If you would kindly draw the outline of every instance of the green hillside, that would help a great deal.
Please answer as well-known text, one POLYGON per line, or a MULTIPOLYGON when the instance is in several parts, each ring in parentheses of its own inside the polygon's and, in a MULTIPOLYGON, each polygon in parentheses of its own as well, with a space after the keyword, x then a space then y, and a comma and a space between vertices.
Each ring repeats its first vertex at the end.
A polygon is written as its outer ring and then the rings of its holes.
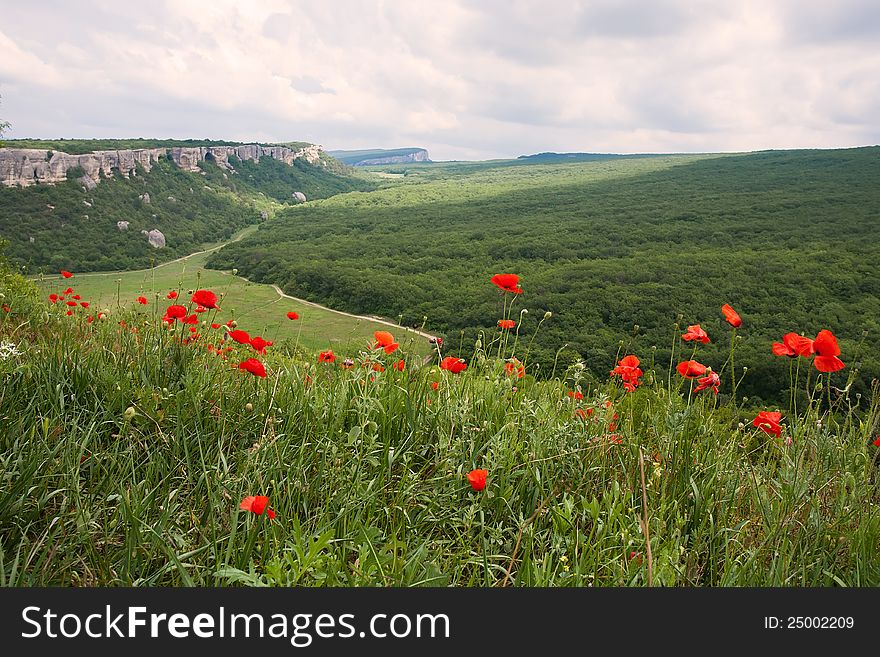
POLYGON ((880 147, 843 150, 768 152, 728 156, 686 155, 558 165, 420 165, 371 195, 351 194, 287 210, 246 239, 215 254, 208 266, 237 267, 251 280, 277 282, 286 292, 355 312, 404 317, 405 325, 429 317, 428 328, 471 346, 481 332, 491 334, 502 310, 499 297, 484 285, 494 273, 511 272, 522 275, 522 335, 529 337, 547 310, 554 314, 542 327, 543 339, 531 356, 546 371, 552 368, 558 350, 562 366, 582 358, 597 377, 606 375, 620 349, 635 350, 662 368, 669 366, 672 338, 700 320, 714 342, 707 346, 707 362, 717 368, 725 362, 730 343, 718 308, 730 302, 745 318, 736 364, 749 369, 739 390, 754 403, 778 399, 789 386, 788 359, 767 359, 771 343, 791 330, 812 335, 827 327, 840 337, 848 367, 862 369, 854 389, 864 394, 872 378, 880 377, 880 281, 873 269, 880 256, 880 147))
MULTIPOLYGON (((201 162, 204 176, 179 169, 170 159, 162 158, 149 173, 142 170, 130 179, 117 175, 87 191, 77 180, 76 171, 68 172, 68 182, 52 185, 37 185, 25 188, 0 187, 0 237, 9 243, 7 254, 13 264, 26 267, 29 272, 67 270, 84 271, 141 268, 187 255, 206 243, 221 241, 247 225, 259 222, 263 213, 271 214, 286 204, 294 203, 293 191, 303 192, 308 199, 323 198, 342 192, 371 189, 372 183, 334 167, 310 164, 300 158, 290 166, 266 156, 257 163, 229 158, 237 173, 227 173, 211 162, 201 162), (154 249, 140 231, 160 230, 166 238, 166 248, 154 249), (117 221, 129 221, 128 230, 118 230, 117 221), (149 204, 140 198, 148 193, 149 204)), ((108 147, 108 142, 76 142, 88 151, 108 147)), ((115 143, 119 148, 137 145, 129 141, 115 143)), ((142 146, 164 146, 173 144, 153 142, 142 146)))

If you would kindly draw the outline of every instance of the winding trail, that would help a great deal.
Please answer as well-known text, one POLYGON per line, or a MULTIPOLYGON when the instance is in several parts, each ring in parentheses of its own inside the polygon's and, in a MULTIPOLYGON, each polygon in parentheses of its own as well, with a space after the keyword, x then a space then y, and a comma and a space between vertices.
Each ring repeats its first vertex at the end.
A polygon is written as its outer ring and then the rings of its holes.
MULTIPOLYGON (((400 325, 391 321, 376 316, 358 315, 338 310, 313 302, 286 294, 275 284, 256 283, 244 277, 233 274, 231 270, 213 270, 221 273, 241 279, 255 285, 265 285, 272 288, 281 298, 290 299, 302 304, 335 314, 359 320, 376 323, 398 329, 402 329, 409 333, 413 333, 429 340, 435 340, 436 336, 417 329, 400 325)), ((257 224, 241 230, 228 241, 161 264, 155 267, 136 270, 125 270, 94 272, 77 273, 77 277, 105 276, 154 271, 205 254, 211 253, 239 240, 257 229, 257 224)))

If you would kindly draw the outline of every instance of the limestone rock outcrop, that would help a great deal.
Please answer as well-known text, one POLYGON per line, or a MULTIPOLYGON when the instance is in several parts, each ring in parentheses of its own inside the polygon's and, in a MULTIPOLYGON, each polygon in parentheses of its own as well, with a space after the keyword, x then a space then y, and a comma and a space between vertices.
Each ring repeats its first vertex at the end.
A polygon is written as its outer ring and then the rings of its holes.
POLYGON ((154 248, 162 248, 166 246, 166 241, 165 237, 163 233, 157 229, 154 229, 150 231, 142 231, 142 234, 146 234, 149 244, 154 248))
POLYGON ((0 184, 7 186, 28 186, 36 184, 53 184, 65 181, 71 169, 81 168, 83 173, 78 179, 89 191, 104 178, 112 178, 117 172, 125 178, 136 175, 138 166, 147 172, 163 157, 168 157, 182 169, 194 172, 202 172, 198 164, 206 160, 212 161, 223 169, 234 172, 234 168, 229 161, 230 157, 257 162, 263 157, 273 158, 289 165, 301 158, 313 165, 321 160, 322 148, 317 145, 306 145, 296 149, 284 146, 261 146, 254 143, 236 146, 184 147, 96 151, 88 154, 75 155, 41 149, 17 148, 0 148, 0 184))

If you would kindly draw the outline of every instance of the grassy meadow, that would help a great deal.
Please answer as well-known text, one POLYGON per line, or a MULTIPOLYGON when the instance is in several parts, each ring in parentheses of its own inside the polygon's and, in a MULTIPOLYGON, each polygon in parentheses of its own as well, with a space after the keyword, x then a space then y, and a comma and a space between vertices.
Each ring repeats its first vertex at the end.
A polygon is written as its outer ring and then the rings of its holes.
MULTIPOLYGON (((283 341, 310 351, 356 349, 368 341, 376 330, 390 330, 388 326, 366 319, 351 317, 319 306, 280 296, 270 285, 252 283, 230 272, 206 269, 205 264, 211 250, 220 246, 208 244, 203 252, 146 270, 114 272, 95 272, 76 275, 76 290, 95 310, 110 309, 115 314, 124 309, 135 312, 143 319, 158 319, 171 302, 165 298, 171 290, 185 296, 190 289, 209 288, 223 295, 221 306, 224 312, 224 319, 231 318, 251 332, 274 342, 283 341), (292 310, 300 316, 298 320, 289 320, 286 315, 292 310), (145 306, 136 301, 141 295, 149 301, 145 306)), ((427 353, 430 346, 425 338, 401 327, 398 332, 402 340, 406 339, 415 353, 427 353)), ((55 275, 34 279, 46 296, 63 284, 63 279, 55 275)), ((232 238, 239 239, 256 228, 251 226, 232 238)))
MULTIPOLYGON (((86 322, 86 308, 71 315, 19 276, 6 272, 0 279, 0 377, 0 585, 96 586, 286 585, 331 586, 880 586, 880 489, 877 479, 880 410, 876 395, 862 406, 848 394, 855 371, 817 373, 807 357, 776 364, 789 370, 808 402, 782 407, 778 423, 755 425, 755 413, 727 403, 683 377, 661 375, 644 352, 634 391, 627 392, 616 375, 595 383, 579 362, 535 380, 529 351, 545 337, 540 329, 533 339, 500 329, 463 352, 451 344, 427 363, 406 344, 389 355, 364 344, 324 363, 314 354, 277 345, 258 355, 250 345, 191 337, 183 324, 161 322, 153 306, 113 308, 107 319, 86 322), (255 355, 265 367, 265 377, 238 366, 255 355), (461 357, 468 366, 461 372, 440 359, 461 357), (469 480, 484 469, 485 486, 469 480)), ((89 278, 76 276, 54 284, 85 291, 89 278)), ((682 358, 704 355, 675 336, 682 358)), ((509 296, 483 281, 510 310, 509 296)), ((233 316, 226 300, 217 320, 233 316)), ((731 372, 720 369, 720 385, 725 388, 731 372)), ((247 309, 235 310, 246 329, 247 309)))

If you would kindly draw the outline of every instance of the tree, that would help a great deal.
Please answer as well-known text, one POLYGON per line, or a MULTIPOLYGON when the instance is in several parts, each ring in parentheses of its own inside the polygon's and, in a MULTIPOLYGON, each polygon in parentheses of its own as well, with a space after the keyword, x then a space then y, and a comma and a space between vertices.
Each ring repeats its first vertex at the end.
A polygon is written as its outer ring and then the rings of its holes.
MULTIPOLYGON (((8 121, 4 121, 0 118, 0 138, 2 138, 4 131, 8 129, 11 125, 8 121)), ((0 141, 0 147, 2 147, 2 141, 0 141)))

